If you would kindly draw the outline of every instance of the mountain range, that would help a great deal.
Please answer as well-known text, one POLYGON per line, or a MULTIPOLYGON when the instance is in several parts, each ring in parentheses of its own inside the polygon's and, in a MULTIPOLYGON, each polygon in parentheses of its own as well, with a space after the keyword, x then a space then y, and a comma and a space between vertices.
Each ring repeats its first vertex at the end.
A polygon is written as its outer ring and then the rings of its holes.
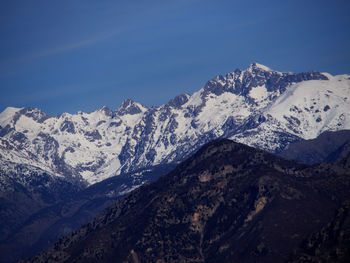
POLYGON ((57 239, 91 220, 103 209, 133 190, 164 175, 207 143, 218 138, 228 138, 278 155, 285 158, 311 164, 341 160, 347 156, 350 150, 350 91, 350 75, 333 75, 312 71, 304 73, 278 72, 255 62, 245 70, 238 69, 223 76, 218 76, 207 82, 203 88, 191 95, 183 93, 162 106, 149 108, 129 99, 125 100, 119 108, 113 111, 105 107, 90 113, 79 112, 75 114, 64 113, 56 117, 49 116, 39 109, 31 108, 7 108, 0 115, 0 251, 4 256, 0 262, 8 262, 31 255, 47 247, 57 239), (6 255, 6 251, 14 251, 6 255))
POLYGON ((29 108, 7 108, 0 115, 0 163, 11 162, 38 167, 48 173, 71 180, 77 180, 90 185, 112 176, 150 166, 181 161, 207 142, 217 138, 224 137, 255 147, 273 152, 282 151, 289 143, 305 139, 313 139, 323 132, 350 129, 350 75, 332 76, 326 73, 312 72, 295 74, 275 71, 257 63, 253 63, 245 70, 236 70, 224 76, 218 76, 207 82, 203 88, 191 95, 186 94, 180 95, 162 106, 148 108, 138 103, 128 99, 115 111, 105 107, 91 113, 80 112, 73 114, 64 113, 56 117, 50 117, 39 109, 29 108))
POLYGON ((316 138, 308 140, 303 140, 289 144, 285 149, 278 153, 278 155, 284 158, 301 162, 309 164, 315 164, 323 162, 336 162, 341 160, 345 158, 350 152, 350 130, 341 130, 336 132, 328 131, 321 134, 316 138))

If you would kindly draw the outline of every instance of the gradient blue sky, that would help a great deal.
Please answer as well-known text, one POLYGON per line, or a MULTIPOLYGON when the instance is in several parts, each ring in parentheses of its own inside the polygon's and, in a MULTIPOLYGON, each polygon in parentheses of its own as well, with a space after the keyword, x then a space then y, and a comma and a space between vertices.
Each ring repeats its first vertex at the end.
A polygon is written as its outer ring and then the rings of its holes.
POLYGON ((105 105, 115 110, 125 98, 130 98, 147 106, 159 106, 180 93, 192 93, 199 89, 210 79, 219 74, 225 74, 239 68, 243 69, 255 61, 280 71, 303 72, 311 69, 334 74, 350 73, 350 1, 346 0, 265 0, 221 0, 182 0, 174 1, 160 0, 136 1, 128 0, 105 1, 79 0, 41 1, 15 0, 7 1, 1 0, 0 15, 0 112, 8 106, 21 107, 38 107, 52 116, 65 112, 75 113, 80 110, 90 112, 105 105))

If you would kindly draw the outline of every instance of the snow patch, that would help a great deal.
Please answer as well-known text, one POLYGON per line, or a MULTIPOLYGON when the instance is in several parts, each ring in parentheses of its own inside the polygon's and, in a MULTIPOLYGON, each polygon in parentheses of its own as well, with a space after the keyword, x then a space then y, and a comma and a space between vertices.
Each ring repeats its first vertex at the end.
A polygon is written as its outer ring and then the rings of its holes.
POLYGON ((23 108, 8 107, 1 113, 0 114, 0 125, 3 127, 10 123, 13 119, 14 115, 19 111, 23 109, 23 108))
POLYGON ((266 85, 261 85, 263 86, 258 86, 251 89, 249 93, 249 96, 257 101, 261 101, 267 98, 268 94, 267 90, 265 86, 266 85))

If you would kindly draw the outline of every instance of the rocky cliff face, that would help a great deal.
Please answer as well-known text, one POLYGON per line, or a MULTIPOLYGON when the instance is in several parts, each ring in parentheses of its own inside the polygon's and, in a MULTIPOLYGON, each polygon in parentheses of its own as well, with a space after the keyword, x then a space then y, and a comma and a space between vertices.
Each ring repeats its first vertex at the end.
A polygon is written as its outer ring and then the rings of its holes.
MULTIPOLYGON (((57 242, 50 250, 24 262, 283 262, 297 258, 307 240, 316 240, 320 239, 317 233, 323 229, 337 237, 333 240, 344 237, 331 222, 343 218, 341 204, 350 198, 349 157, 338 164, 323 164, 311 167, 276 157, 260 150, 226 140, 219 140, 208 144, 166 176, 160 178, 156 183, 142 186, 106 210, 94 220, 77 231, 57 242)), ((319 247, 328 248, 335 245, 330 238, 331 245, 324 241, 319 247)), ((338 253, 338 260, 344 260, 344 254, 338 253)), ((310 242, 311 248, 320 243, 310 242)), ((342 244, 349 242, 348 234, 342 244)), ((350 225, 340 226, 348 230, 350 225)))
POLYGON ((218 76, 211 80, 200 90, 192 95, 184 94, 176 97, 163 106, 148 108, 131 100, 126 100, 115 112, 105 107, 91 113, 79 112, 73 115, 66 113, 56 117, 50 117, 38 109, 24 108, 8 108, 0 114, 0 163, 12 162, 32 165, 50 173, 92 184, 118 174, 154 165, 181 161, 205 143, 220 137, 230 138, 243 143, 273 152, 279 151, 292 142, 302 139, 311 139, 328 130, 338 130, 350 128, 350 81, 348 75, 335 76, 313 72, 295 74, 279 72, 253 62, 246 70, 236 70, 224 76, 218 76))

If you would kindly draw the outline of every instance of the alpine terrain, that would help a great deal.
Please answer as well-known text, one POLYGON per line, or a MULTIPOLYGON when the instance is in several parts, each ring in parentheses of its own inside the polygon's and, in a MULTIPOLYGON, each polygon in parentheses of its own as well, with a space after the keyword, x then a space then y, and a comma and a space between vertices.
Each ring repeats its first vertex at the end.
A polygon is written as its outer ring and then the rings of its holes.
POLYGON ((350 152, 349 138, 350 118, 350 75, 333 75, 313 71, 302 73, 279 72, 254 62, 245 70, 238 69, 223 76, 218 76, 207 82, 203 88, 191 95, 181 94, 160 107, 146 107, 127 98, 116 111, 105 107, 90 113, 80 112, 73 114, 66 113, 53 117, 36 108, 6 108, 0 115, 0 241, 1 263, 8 262, 31 255, 47 247, 60 237, 83 225, 116 200, 135 189, 164 175, 207 143, 218 138, 226 138, 288 158, 311 164, 327 161, 340 161, 350 152))
POLYGON ((107 209, 90 223, 60 240, 46 252, 22 262, 200 262, 347 262, 350 258, 350 219, 349 214, 350 188, 350 155, 338 163, 328 164, 324 163, 313 167, 279 158, 271 154, 225 139, 221 139, 208 144, 174 170, 154 183, 143 185, 107 209))
POLYGON ((277 152, 285 148, 289 143, 305 139, 313 139, 323 132, 350 129, 350 75, 332 76, 326 73, 310 72, 297 74, 286 72, 279 72, 254 62, 245 70, 238 69, 224 76, 218 76, 206 83, 204 87, 192 95, 184 94, 177 97, 162 106, 148 108, 128 98, 115 112, 105 107, 90 113, 79 112, 75 114, 64 113, 56 117, 50 117, 39 109, 29 108, 7 108, 0 115, 0 161, 3 167, 9 162, 36 167, 50 174, 89 185, 118 174, 160 164, 176 162, 183 160, 201 146, 214 139, 222 137, 229 138, 242 143, 272 152, 277 152))

